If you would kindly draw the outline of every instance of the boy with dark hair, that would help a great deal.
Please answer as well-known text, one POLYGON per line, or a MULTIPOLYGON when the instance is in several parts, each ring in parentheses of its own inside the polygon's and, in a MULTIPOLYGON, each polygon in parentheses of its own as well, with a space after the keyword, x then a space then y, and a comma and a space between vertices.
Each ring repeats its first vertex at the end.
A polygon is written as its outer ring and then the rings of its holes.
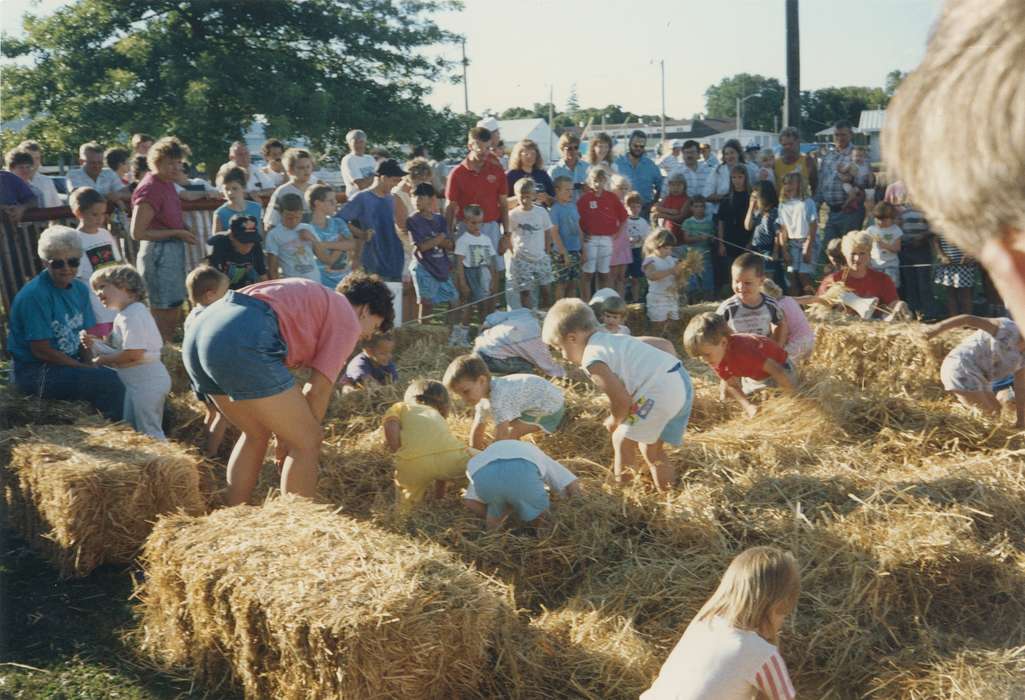
POLYGON ((207 241, 213 252, 207 258, 208 264, 222 273, 228 278, 230 289, 237 290, 248 285, 267 279, 267 268, 259 234, 258 219, 252 216, 236 215, 230 219, 227 232, 214 234, 207 241))
POLYGON ((770 337, 782 347, 786 344, 788 330, 785 317, 774 300, 761 291, 765 279, 763 258, 753 253, 744 253, 736 258, 731 266, 731 273, 734 296, 721 303, 715 312, 723 317, 732 331, 770 337))

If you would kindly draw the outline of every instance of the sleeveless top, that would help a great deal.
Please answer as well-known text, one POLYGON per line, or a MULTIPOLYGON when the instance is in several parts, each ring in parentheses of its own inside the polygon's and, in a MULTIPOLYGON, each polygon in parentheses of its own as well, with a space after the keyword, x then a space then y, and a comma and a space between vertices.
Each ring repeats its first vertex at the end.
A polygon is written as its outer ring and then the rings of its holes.
POLYGON ((804 199, 811 197, 811 192, 808 168, 807 163, 807 156, 803 154, 794 163, 786 164, 781 157, 776 158, 774 162, 774 166, 776 185, 780 193, 782 193, 783 181, 784 176, 791 172, 798 171, 802 177, 802 189, 801 198, 804 199))

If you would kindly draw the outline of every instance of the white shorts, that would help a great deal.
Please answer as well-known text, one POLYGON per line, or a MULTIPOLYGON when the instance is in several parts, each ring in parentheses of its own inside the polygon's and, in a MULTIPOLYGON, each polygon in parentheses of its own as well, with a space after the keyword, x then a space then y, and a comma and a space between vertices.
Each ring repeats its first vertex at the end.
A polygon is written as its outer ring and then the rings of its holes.
POLYGON ((940 370, 940 377, 945 390, 950 391, 991 391, 992 383, 975 365, 967 363, 961 356, 951 352, 942 362, 940 370))
POLYGON ((617 428, 616 433, 641 444, 653 444, 662 440, 678 446, 681 442, 683 432, 686 428, 693 402, 693 386, 690 378, 685 369, 681 367, 667 375, 659 391, 654 396, 641 396, 636 398, 626 421, 617 428), (669 436, 666 432, 677 432, 677 435, 669 436))
POLYGON ((660 323, 668 320, 679 321, 679 296, 656 295, 649 293, 646 298, 646 302, 647 316, 650 321, 660 323))
POLYGON ((584 249, 587 259, 582 265, 582 272, 590 274, 597 272, 601 274, 607 274, 610 269, 610 265, 613 253, 613 236, 586 236, 584 243, 584 249))

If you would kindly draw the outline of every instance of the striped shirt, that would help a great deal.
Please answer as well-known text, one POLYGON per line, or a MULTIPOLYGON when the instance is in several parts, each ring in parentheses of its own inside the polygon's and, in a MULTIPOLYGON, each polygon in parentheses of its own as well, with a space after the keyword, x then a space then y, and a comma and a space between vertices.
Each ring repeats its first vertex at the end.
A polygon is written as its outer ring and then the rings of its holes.
POLYGON ((846 197, 837 171, 840 166, 848 166, 852 161, 853 145, 849 145, 847 149, 841 150, 837 149, 829 152, 822 158, 818 181, 818 187, 816 195, 816 201, 834 206, 839 206, 845 201, 846 197))

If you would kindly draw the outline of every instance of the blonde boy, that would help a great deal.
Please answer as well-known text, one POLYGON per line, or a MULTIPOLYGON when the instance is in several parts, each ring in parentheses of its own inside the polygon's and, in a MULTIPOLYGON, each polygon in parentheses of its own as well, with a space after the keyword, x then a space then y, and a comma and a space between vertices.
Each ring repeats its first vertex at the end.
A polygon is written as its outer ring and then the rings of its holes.
POLYGON ((314 162, 311 153, 305 149, 289 148, 283 155, 282 162, 290 178, 275 190, 268 201, 264 222, 265 229, 269 231, 282 220, 278 208, 279 201, 285 194, 295 194, 299 196, 303 209, 303 221, 308 221, 309 215, 309 210, 305 200, 305 193, 307 188, 314 183, 311 178, 314 170, 314 162))
POLYGON ((631 336, 610 334, 601 328, 591 308, 579 299, 560 299, 548 312, 542 330, 542 340, 560 350, 564 358, 582 367, 609 398, 611 411, 604 424, 612 435, 615 478, 620 482, 628 480, 627 470, 633 470, 637 462, 638 447, 649 468, 656 486, 661 491, 671 488, 676 473, 665 454, 663 443, 681 445, 690 415, 694 394, 690 376, 677 358, 631 336))

